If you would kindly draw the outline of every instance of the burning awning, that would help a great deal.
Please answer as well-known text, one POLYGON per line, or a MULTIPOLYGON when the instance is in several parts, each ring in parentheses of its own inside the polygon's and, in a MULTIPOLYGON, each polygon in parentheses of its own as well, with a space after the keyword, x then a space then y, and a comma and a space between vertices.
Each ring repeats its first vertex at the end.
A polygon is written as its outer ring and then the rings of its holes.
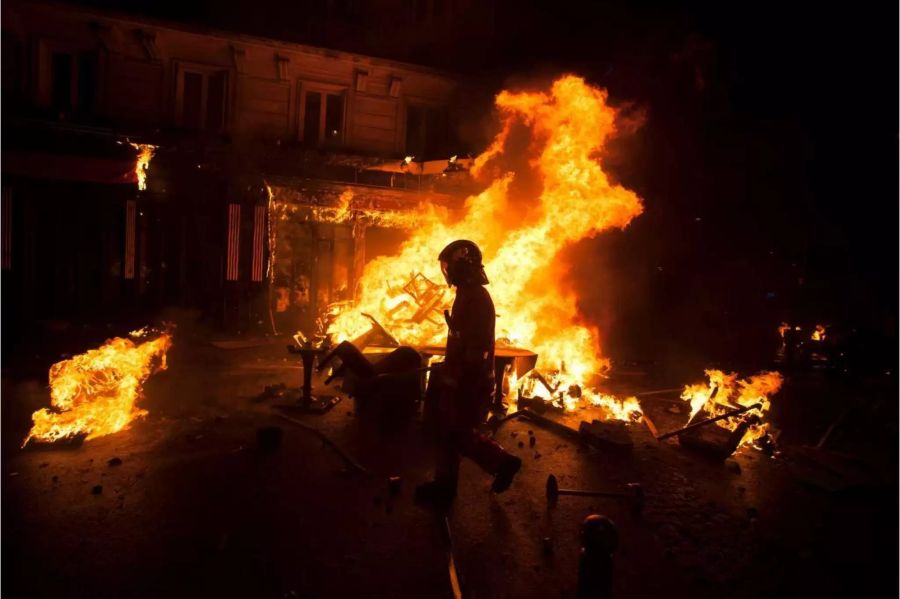
POLYGON ((388 226, 408 227, 414 225, 413 216, 427 206, 455 209, 461 206, 460 198, 447 194, 426 191, 416 192, 370 186, 330 182, 321 180, 278 177, 267 178, 275 213, 292 212, 291 216, 306 220, 329 222, 347 222, 357 220, 388 226))
POLYGON ((419 175, 437 175, 444 174, 448 172, 467 171, 474 165, 474 159, 469 158, 463 159, 453 156, 446 160, 417 161, 411 156, 400 161, 386 162, 382 164, 370 166, 366 167, 366 170, 419 175))

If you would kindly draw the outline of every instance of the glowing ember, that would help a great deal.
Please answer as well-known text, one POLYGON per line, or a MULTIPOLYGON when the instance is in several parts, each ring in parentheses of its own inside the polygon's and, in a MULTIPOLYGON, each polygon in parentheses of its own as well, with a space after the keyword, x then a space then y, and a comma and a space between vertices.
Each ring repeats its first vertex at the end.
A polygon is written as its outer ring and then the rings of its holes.
MULTIPOLYGON (((49 370, 49 380, 52 409, 43 408, 33 413, 33 426, 23 446, 33 439, 50 442, 86 434, 86 440, 120 431, 136 418, 145 416, 148 412, 136 406, 144 383, 150 375, 166 368, 166 354, 172 343, 171 335, 166 332, 151 340, 138 343, 126 338, 113 338, 100 347, 55 364, 49 370)), ((145 337, 149 334, 146 328, 134 332, 139 337, 145 337)))
POLYGON ((790 325, 784 322, 782 322, 777 329, 780 337, 783 339, 788 331, 791 329, 790 325))
POLYGON ((130 142, 129 143, 134 149, 138 151, 138 155, 136 159, 135 170, 139 190, 143 191, 147 189, 147 185, 146 181, 150 163, 158 146, 147 144, 141 144, 130 142))
MULTIPOLYGON (((689 422, 702 410, 709 417, 717 416, 735 408, 760 403, 762 407, 748 411, 748 414, 755 414, 762 418, 770 409, 770 396, 775 394, 781 387, 784 378, 777 372, 764 372, 739 381, 736 373, 725 373, 719 370, 705 370, 709 382, 685 386, 680 399, 691 403, 691 412, 689 422)), ((767 423, 763 422, 750 427, 738 446, 752 443, 766 434, 768 427, 767 423)), ((725 419, 717 422, 718 425, 729 430, 737 428, 737 419, 725 419)))
MULTIPOLYGON (((490 181, 484 191, 467 199, 462 218, 452 223, 438 212, 421 213, 417 227, 395 256, 378 258, 367 264, 361 280, 361 294, 354 309, 342 312, 331 331, 336 339, 354 339, 372 326, 360 313, 370 313, 403 344, 430 345, 441 343, 447 333, 442 319, 417 318, 418 304, 406 300, 405 285, 416 272, 433 282, 443 281, 436 257, 448 242, 461 238, 474 240, 484 251, 491 292, 498 312, 497 333, 507 344, 528 347, 539 354, 542 370, 566 380, 564 384, 584 386, 587 378, 608 368, 608 361, 601 356, 598 330, 580 321, 575 296, 564 286, 560 253, 572 243, 612 228, 623 228, 642 212, 641 200, 632 192, 611 182, 598 161, 608 139, 615 133, 616 111, 607 104, 607 92, 590 86, 580 77, 565 76, 555 81, 548 92, 501 92, 495 100, 502 120, 501 130, 486 152, 474 160, 473 175, 483 175, 515 152, 507 145, 508 132, 516 125, 524 126, 531 134, 529 165, 543 185, 534 200, 511 195, 513 179, 526 173, 503 172, 490 181), (525 219, 511 218, 509 206, 514 204, 525 219)), ((599 397, 584 393, 584 401, 604 403, 599 397)), ((449 307, 453 294, 448 292, 440 308, 449 307)))
POLYGON ((811 336, 811 340, 816 341, 824 341, 826 337, 826 329, 822 324, 817 324, 814 331, 813 331, 811 336))

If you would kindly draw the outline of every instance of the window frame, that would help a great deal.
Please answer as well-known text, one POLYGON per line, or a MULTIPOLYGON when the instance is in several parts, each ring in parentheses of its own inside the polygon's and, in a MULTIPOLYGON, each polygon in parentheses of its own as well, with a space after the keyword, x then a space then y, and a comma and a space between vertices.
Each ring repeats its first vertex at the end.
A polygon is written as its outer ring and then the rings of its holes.
MULTIPOLYGON (((445 129, 443 142, 450 145, 450 132, 449 128, 451 107, 449 103, 444 103, 424 98, 406 96, 403 103, 402 133, 403 151, 405 155, 411 155, 411 150, 408 146, 408 141, 409 109, 412 107, 423 111, 424 124, 422 143, 423 141, 423 152, 427 149, 428 145, 429 132, 427 126, 427 116, 428 111, 438 111, 443 113, 445 129)), ((424 159, 420 155, 416 159, 424 159)))
POLYGON ((305 129, 306 103, 308 93, 318 93, 320 97, 320 110, 318 130, 319 137, 316 147, 322 147, 330 145, 342 146, 346 139, 349 97, 349 86, 309 81, 300 81, 298 86, 299 92, 297 128, 297 139, 302 143, 306 143, 305 129), (327 95, 336 95, 341 97, 342 101, 341 129, 336 141, 328 140, 325 135, 325 126, 327 119, 327 95))
POLYGON ((231 68, 222 66, 182 61, 178 61, 176 67, 174 113, 174 122, 179 127, 186 127, 184 120, 184 86, 186 73, 201 75, 201 102, 200 106, 201 126, 193 130, 217 133, 226 133, 229 129, 229 121, 232 111, 232 95, 231 88, 234 77, 231 68), (211 77, 220 74, 224 76, 223 104, 222 109, 222 125, 215 129, 208 126, 207 120, 208 114, 209 81, 211 77))
POLYGON ((72 43, 54 39, 42 38, 37 40, 37 54, 35 80, 32 89, 32 96, 36 105, 49 109, 54 109, 53 102, 53 65, 54 55, 61 54, 69 55, 71 61, 69 93, 69 109, 66 114, 72 116, 92 117, 102 112, 105 70, 104 55, 100 48, 95 45, 72 43), (82 81, 80 75, 83 58, 89 54, 94 62, 95 73, 91 94, 93 101, 92 106, 81 106, 82 81))

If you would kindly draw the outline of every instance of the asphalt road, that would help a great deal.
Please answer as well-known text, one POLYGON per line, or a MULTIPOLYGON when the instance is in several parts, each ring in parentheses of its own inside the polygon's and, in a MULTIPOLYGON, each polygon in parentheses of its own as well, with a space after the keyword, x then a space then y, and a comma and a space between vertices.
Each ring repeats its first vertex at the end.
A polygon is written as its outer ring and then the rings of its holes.
MULTIPOLYGON (((142 405, 151 413, 125 431, 66 449, 19 449, 31 411, 48 403, 46 380, 5 374, 3 384, 3 590, 11 597, 446 597, 448 585, 441 517, 412 503, 413 487, 430 476, 430 440, 417 419, 390 431, 362 418, 349 398, 325 416, 295 416, 323 431, 372 473, 357 474, 317 437, 275 416, 274 400, 258 398, 264 386, 280 382, 297 386, 302 372, 280 342, 257 348, 220 350, 199 338, 177 338, 169 357, 170 369, 149 380, 142 405), (274 424, 285 431, 281 448, 267 453, 256 446, 256 429, 274 424), (400 492, 392 496, 386 482, 389 476, 401 476, 400 492)), ((860 464, 866 477, 831 489, 790 459, 802 436, 778 458, 745 448, 724 465, 680 448, 676 440, 658 443, 641 423, 628 428, 635 447, 627 456, 590 450, 526 421, 509 421, 496 433, 499 441, 523 458, 524 467, 507 494, 491 495, 489 478, 470 462, 462 463, 460 493, 448 517, 454 538, 456 566, 471 597, 574 597, 578 560, 579 522, 590 513, 607 514, 618 526, 621 543, 615 555, 614 588, 617 597, 667 597, 896 596, 896 438, 891 431, 860 464), (647 491, 646 508, 639 516, 618 501, 565 496, 554 509, 547 506, 543 484, 552 472, 564 487, 611 488, 639 481, 647 491)), ((670 396, 653 396, 642 403, 661 431, 678 427, 688 418, 670 396)), ((830 385, 813 381, 786 385, 786 393, 799 407, 820 400, 830 385)), ((652 376, 631 376, 612 381, 620 390, 648 389, 652 376)), ((593 417, 588 409, 566 418, 572 423, 593 417)))

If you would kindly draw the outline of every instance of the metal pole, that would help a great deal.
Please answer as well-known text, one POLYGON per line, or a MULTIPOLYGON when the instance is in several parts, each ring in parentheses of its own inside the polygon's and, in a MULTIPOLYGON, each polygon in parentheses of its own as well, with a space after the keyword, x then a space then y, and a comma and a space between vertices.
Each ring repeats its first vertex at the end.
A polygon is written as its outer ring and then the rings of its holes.
POLYGON ((657 437, 657 440, 663 440, 706 425, 746 412, 753 409, 757 409, 761 407, 762 403, 755 403, 755 404, 735 409, 715 417, 706 419, 689 425, 677 430, 666 433, 657 437))

